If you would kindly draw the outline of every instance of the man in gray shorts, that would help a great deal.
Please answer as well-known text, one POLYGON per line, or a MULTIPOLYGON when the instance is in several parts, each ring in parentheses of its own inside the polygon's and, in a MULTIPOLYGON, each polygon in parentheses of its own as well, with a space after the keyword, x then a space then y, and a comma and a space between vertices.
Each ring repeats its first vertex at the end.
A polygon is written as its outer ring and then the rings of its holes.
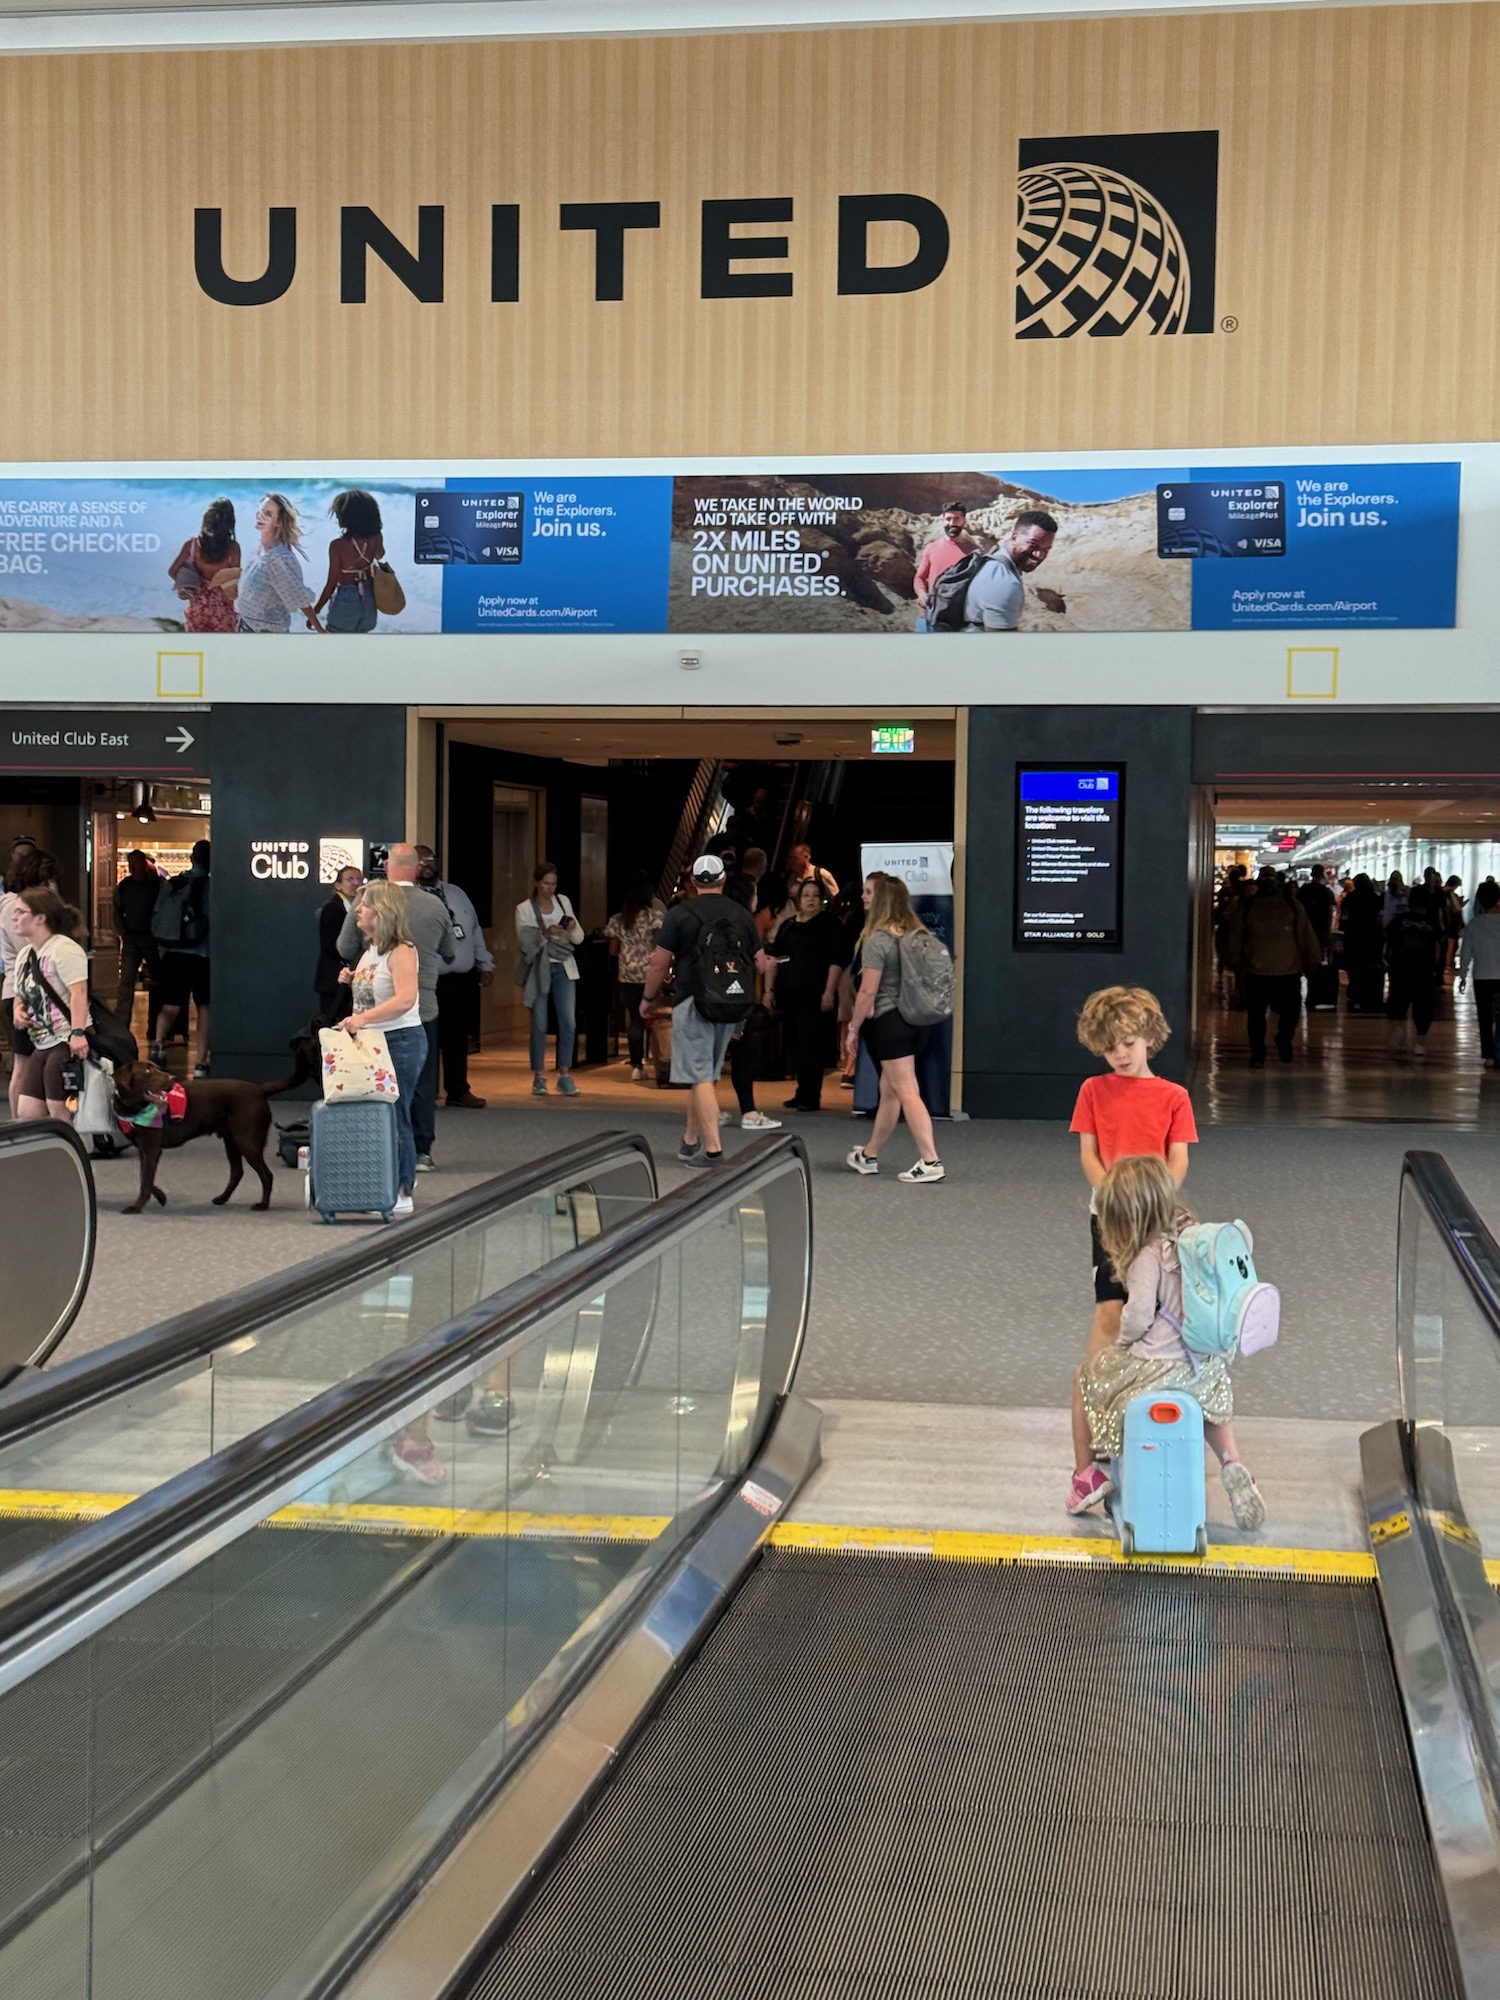
POLYGON ((747 910, 721 892, 726 870, 718 855, 702 855, 693 865, 690 875, 699 893, 673 906, 667 913, 648 966, 640 1012, 649 1021, 666 978, 675 965, 675 1003, 672 1010, 671 1082, 688 1086, 685 1135, 677 1157, 685 1164, 712 1166, 722 1160, 716 1087, 734 1031, 754 1003, 754 966, 761 955, 758 932, 747 910), (741 970, 738 975, 745 987, 743 1012, 736 1020, 709 1020, 699 1010, 701 973, 698 947, 703 933, 712 924, 741 970))

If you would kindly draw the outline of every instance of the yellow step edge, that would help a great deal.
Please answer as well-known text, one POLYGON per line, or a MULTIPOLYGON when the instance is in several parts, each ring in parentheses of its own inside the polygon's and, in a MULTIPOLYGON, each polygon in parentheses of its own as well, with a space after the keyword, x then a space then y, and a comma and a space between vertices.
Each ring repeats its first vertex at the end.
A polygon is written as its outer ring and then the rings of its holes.
POLYGON ((1204 1557, 1143 1556, 1126 1558, 1113 1538, 1002 1534, 781 1521, 770 1533, 770 1544, 784 1549, 924 1553, 941 1560, 1001 1563, 1043 1563, 1143 1567, 1188 1571, 1247 1572, 1310 1580, 1371 1580, 1377 1575, 1374 1556, 1361 1552, 1236 1545, 1210 1545, 1204 1557))

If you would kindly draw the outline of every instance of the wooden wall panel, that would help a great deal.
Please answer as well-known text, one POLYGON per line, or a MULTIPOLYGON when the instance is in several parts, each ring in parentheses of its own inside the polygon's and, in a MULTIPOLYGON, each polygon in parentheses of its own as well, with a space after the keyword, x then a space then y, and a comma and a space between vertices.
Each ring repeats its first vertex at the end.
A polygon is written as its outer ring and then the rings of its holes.
POLYGON ((675 39, 13 58, 0 62, 1 421, 5 459, 261 458, 910 453, 1485 439, 1500 425, 1500 8, 1462 5, 675 39), (1239 330, 1191 337, 1016 341, 1012 320, 1016 147, 1022 136, 1211 128, 1222 133, 1217 311, 1239 330), (920 294, 839 299, 834 278, 837 195, 894 189, 939 200, 953 225, 948 271, 920 294), (792 299, 700 300, 698 203, 734 195, 792 195, 792 299), (446 302, 423 306, 373 264, 368 306, 338 304, 338 209, 361 201, 412 242, 418 203, 445 204, 448 248, 446 302), (192 279, 192 212, 197 203, 223 205, 231 272, 260 270, 269 205, 298 208, 299 276, 284 300, 251 310, 213 304, 192 279), (660 200, 664 228, 629 239, 625 300, 594 302, 591 237, 558 232, 561 201, 660 200), (523 203, 522 303, 488 302, 489 203, 523 203))

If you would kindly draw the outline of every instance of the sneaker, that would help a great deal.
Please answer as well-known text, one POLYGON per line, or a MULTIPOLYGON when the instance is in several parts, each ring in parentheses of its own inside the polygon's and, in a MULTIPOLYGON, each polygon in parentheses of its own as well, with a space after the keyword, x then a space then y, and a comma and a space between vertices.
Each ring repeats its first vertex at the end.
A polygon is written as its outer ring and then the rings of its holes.
POLYGON ((403 1476, 431 1486, 441 1485, 446 1481, 447 1473, 430 1441, 404 1433, 386 1444, 387 1461, 403 1476))
POLYGON ((840 1088, 846 1090, 852 1091, 855 1087, 855 1078, 851 1076, 840 1078, 840 1088))
POLYGON ((639 1083, 644 1081, 644 1070, 643 1066, 638 1065, 631 1068, 630 1079, 633 1083, 639 1083))
POLYGON ((392 1206, 391 1214, 395 1217, 402 1217, 411 1215, 414 1211, 414 1204, 413 1197, 408 1194, 400 1194, 392 1206))
POLYGON ((538 1075, 533 1078, 531 1089, 531 1095, 538 1097, 545 1097, 548 1093, 548 1087, 544 1076, 538 1075))
POLYGON ((723 1163, 725 1156, 721 1149, 712 1151, 705 1150, 695 1155, 690 1164, 700 1167, 709 1168, 719 1167, 723 1163))
POLYGON ((465 1385, 462 1389, 436 1406, 431 1415, 437 1420, 447 1422, 456 1422, 462 1418, 472 1403, 474 1395, 472 1385, 465 1385))
POLYGON ((210 1078, 210 1066, 206 1064, 199 1064, 194 1067, 192 1074, 195 1081, 210 1078))
POLYGON ((1266 1510, 1263 1498, 1247 1467, 1240 1460, 1224 1463, 1221 1469, 1221 1479, 1230 1503, 1236 1524, 1242 1530, 1253 1530, 1262 1526, 1266 1518, 1266 1510))
POLYGON ((681 1164, 696 1164, 702 1145, 701 1139, 694 1141, 690 1144, 684 1140, 680 1145, 676 1157, 681 1164))
POLYGON ((873 1175, 879 1172, 878 1159, 868 1156, 862 1145, 856 1145, 846 1156, 846 1165, 857 1173, 864 1175, 873 1175))
POLYGON ((897 1176, 899 1181, 908 1184, 921 1184, 940 1181, 945 1178, 945 1170, 940 1160, 926 1162, 919 1159, 912 1167, 897 1176))
POLYGON ((484 1391, 475 1397, 465 1419, 467 1429, 471 1434, 499 1436, 508 1432, 512 1415, 510 1398, 501 1392, 484 1391))
POLYGON ((486 1108, 486 1101, 475 1094, 471 1089, 457 1096, 449 1095, 445 1100, 446 1108, 468 1108, 481 1109, 486 1108))
POLYGON ((742 1129, 769 1131, 782 1129, 782 1121, 775 1120, 758 1110, 753 1110, 742 1115, 740 1123, 742 1129))
POLYGON ((1427 1051, 1427 1044, 1425 1038, 1418 1036, 1414 1041, 1412 1052, 1415 1057, 1425 1058, 1427 1051))
POLYGON ((1076 1516, 1108 1499, 1114 1489, 1112 1481, 1100 1465, 1095 1463, 1087 1471, 1074 1475, 1065 1505, 1067 1513, 1076 1516))
POLYGON ((820 1105, 807 1103, 795 1097, 784 1102, 783 1108, 789 1111, 807 1113, 812 1113, 820 1110, 820 1105))
POLYGON ((435 1164, 430 1153, 419 1153, 416 1158, 415 1166, 417 1172, 435 1172, 435 1164))
POLYGON ((154 1063, 161 1065, 165 1063, 167 1055, 167 1051, 165 1043, 161 1041, 155 1041, 150 1044, 149 1057, 154 1063))

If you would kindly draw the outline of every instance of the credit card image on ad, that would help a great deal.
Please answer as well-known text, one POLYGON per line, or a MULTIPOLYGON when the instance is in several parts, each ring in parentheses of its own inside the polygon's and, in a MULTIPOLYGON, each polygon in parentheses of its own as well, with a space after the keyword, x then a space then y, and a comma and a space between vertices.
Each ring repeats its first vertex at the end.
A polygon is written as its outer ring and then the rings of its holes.
POLYGON ((1118 948, 1121 940, 1121 810, 1124 772, 1119 766, 1084 770, 1022 766, 1017 779, 1017 816, 1016 943, 1023 948, 1118 948))
POLYGON ((415 504, 414 561, 428 564, 519 564, 522 560, 524 494, 517 490, 479 493, 443 491, 417 494, 415 504))
POLYGON ((1165 559, 1281 557, 1287 553, 1285 487, 1280 481, 1252 480, 1211 480, 1157 486, 1157 556, 1165 559))

